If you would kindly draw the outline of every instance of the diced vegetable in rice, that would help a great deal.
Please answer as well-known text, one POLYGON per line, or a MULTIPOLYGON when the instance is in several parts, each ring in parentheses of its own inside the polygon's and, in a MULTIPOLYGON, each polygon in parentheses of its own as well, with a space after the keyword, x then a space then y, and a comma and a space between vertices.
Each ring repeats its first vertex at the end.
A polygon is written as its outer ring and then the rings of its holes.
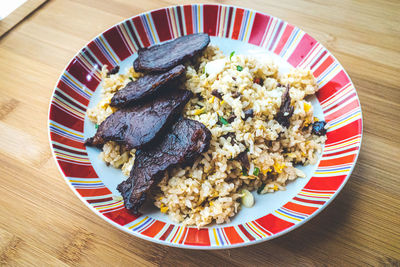
MULTIPOLYGON (((304 98, 308 95, 313 95, 318 89, 313 75, 309 70, 295 69, 285 74, 278 73, 278 67, 270 60, 241 55, 233 53, 225 57, 217 47, 209 46, 196 64, 187 66, 185 87, 196 95, 185 107, 184 114, 188 118, 200 121, 212 132, 211 148, 192 165, 184 168, 179 167, 169 171, 159 185, 159 190, 154 196, 154 204, 164 213, 168 214, 172 220, 188 225, 204 226, 213 222, 220 223, 228 222, 239 211, 241 203, 248 208, 254 205, 254 193, 265 194, 285 189, 287 183, 305 175, 300 169, 294 168, 296 164, 307 165, 316 163, 326 137, 312 134, 310 125, 319 119, 313 117, 313 106, 304 98), (291 104, 294 108, 289 127, 285 128, 276 121, 275 117, 281 105, 282 96, 288 84, 290 91, 291 104), (247 153, 250 168, 245 168, 237 157, 242 152, 247 153)), ((103 97, 95 108, 88 110, 89 119, 98 124, 115 111, 109 106, 109 102, 115 92, 123 88, 125 84, 141 76, 131 68, 124 74, 117 74, 106 76, 107 71, 103 68, 103 97)), ((122 168, 123 173, 128 176, 134 162, 134 151, 125 151, 113 142, 108 142, 99 156, 107 163, 117 168, 122 168)))

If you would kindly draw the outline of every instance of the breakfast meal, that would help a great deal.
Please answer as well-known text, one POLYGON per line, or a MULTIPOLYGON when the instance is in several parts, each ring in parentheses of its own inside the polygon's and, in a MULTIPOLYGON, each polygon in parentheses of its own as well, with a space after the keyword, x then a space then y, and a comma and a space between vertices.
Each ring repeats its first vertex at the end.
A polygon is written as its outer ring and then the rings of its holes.
POLYGON ((255 56, 237 55, 234 51, 226 56, 215 46, 211 45, 208 34, 201 33, 183 36, 161 44, 139 49, 137 58, 130 68, 121 73, 118 67, 108 71, 105 65, 102 70, 102 97, 98 104, 87 111, 88 118, 95 123, 97 130, 94 136, 87 139, 85 145, 101 148, 100 158, 108 165, 121 169, 128 178, 116 187, 123 197, 126 209, 135 214, 139 213, 144 201, 149 200, 174 221, 199 227, 214 223, 228 222, 243 206, 249 208, 254 205, 254 194, 263 194, 283 190, 289 182, 307 176, 297 166, 315 164, 326 138, 326 123, 314 116, 314 109, 308 97, 315 94, 318 89, 315 79, 310 70, 294 69, 287 73, 280 73, 276 64, 267 56, 255 56))

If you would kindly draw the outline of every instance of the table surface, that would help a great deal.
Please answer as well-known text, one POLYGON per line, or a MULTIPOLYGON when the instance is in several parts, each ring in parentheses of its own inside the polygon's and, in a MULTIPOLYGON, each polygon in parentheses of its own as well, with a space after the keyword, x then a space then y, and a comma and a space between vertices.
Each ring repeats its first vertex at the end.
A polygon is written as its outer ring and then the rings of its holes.
POLYGON ((168 247, 141 240, 115 228, 90 211, 71 191, 58 171, 50 150, 47 131, 48 105, 55 84, 62 70, 78 50, 94 37, 115 23, 145 11, 175 4, 169 0, 138 1, 120 0, 54 0, 48 2, 0 39, 0 228, 0 264, 21 265, 32 264, 71 265, 120 265, 129 263, 143 265, 171 265, 175 264, 196 265, 308 265, 321 264, 336 265, 361 264, 399 266, 400 262, 400 122, 400 67, 400 2, 395 0, 375 1, 294 1, 290 0, 270 1, 219 1, 224 3, 248 7, 271 14, 299 27, 321 42, 338 58, 354 82, 362 105, 364 124, 364 133, 361 153, 349 182, 331 205, 305 225, 279 238, 257 245, 237 249, 213 251, 195 251, 168 247))

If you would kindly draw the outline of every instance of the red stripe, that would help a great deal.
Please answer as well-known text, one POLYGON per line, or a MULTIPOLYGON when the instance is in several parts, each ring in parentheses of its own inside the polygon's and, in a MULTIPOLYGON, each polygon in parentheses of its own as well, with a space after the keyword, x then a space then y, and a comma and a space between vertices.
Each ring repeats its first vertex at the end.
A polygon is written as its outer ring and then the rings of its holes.
POLYGON ((184 31, 182 17, 182 8, 181 6, 177 6, 177 11, 178 19, 179 27, 181 35, 182 36, 184 35, 184 31))
POLYGON ((193 21, 192 14, 192 7, 191 5, 187 5, 183 7, 184 9, 185 20, 186 32, 188 35, 193 33, 193 26, 192 19, 193 21))
POLYGON ((85 152, 77 151, 75 150, 60 146, 56 144, 53 144, 53 148, 60 150, 64 152, 68 152, 74 154, 79 157, 80 156, 86 156, 87 158, 88 154, 85 152))
POLYGON ((123 24, 126 26, 128 32, 130 32, 133 39, 133 43, 137 45, 137 47, 140 47, 140 43, 137 36, 136 37, 136 33, 135 35, 134 32, 131 22, 130 24, 128 20, 127 22, 123 24))
POLYGON ((82 132, 83 130, 83 119, 77 119, 79 118, 73 116, 54 104, 52 104, 50 110, 50 119, 57 122, 58 123, 72 129, 76 131, 82 132))
POLYGON ((52 132, 51 131, 50 136, 52 141, 58 142, 66 145, 69 146, 82 149, 85 149, 85 147, 83 144, 83 142, 75 141, 68 138, 60 135, 56 133, 52 132))
POLYGON ((138 16, 134 18, 133 17, 132 21, 135 27, 135 28, 139 35, 141 41, 144 47, 146 47, 150 45, 150 43, 147 36, 146 32, 142 23, 141 18, 142 17, 138 16))
POLYGON ((327 132, 327 136, 326 145, 338 142, 344 139, 347 139, 356 135, 362 134, 361 133, 362 124, 361 119, 357 120, 352 122, 342 127, 336 129, 332 131, 327 132))
POLYGON ((85 106, 86 106, 89 104, 89 100, 78 93, 63 81, 61 80, 60 80, 57 86, 59 89, 72 98, 78 102, 79 102, 85 106))
POLYGON ((94 41, 92 41, 87 45, 91 51, 101 63, 102 65, 106 65, 110 66, 112 65, 110 61, 107 58, 102 52, 94 41))
POLYGON ((168 228, 160 238, 160 240, 163 240, 164 241, 169 235, 174 227, 174 225, 170 225, 168 228))
MULTIPOLYGON (((274 36, 272 41, 269 47, 269 51, 270 49, 271 51, 274 46, 278 37, 282 27, 283 27, 284 23, 283 21, 280 21, 278 27, 278 28, 275 35, 274 36)), ((274 29, 276 26, 275 24, 275 26, 274 29)))
POLYGON ((240 8, 237 8, 234 20, 233 30, 232 35, 232 39, 233 39, 237 40, 239 36, 242 23, 243 16, 244 12, 244 10, 240 8))
POLYGON ((346 85, 351 82, 350 81, 348 77, 342 69, 338 74, 331 79, 316 93, 317 99, 318 97, 319 102, 322 102, 333 94, 340 90, 346 85))
POLYGON ((64 101, 62 102, 66 102, 65 104, 73 107, 70 107, 74 109, 78 112, 83 112, 83 114, 86 110, 86 108, 84 108, 73 101, 69 98, 68 98, 59 91, 55 91, 54 94, 55 95, 56 95, 64 101))
POLYGON ((288 62, 293 66, 297 67, 302 60, 308 55, 317 42, 310 36, 307 34, 305 34, 298 44, 297 46, 291 55, 288 59, 288 62))
POLYGON ((63 172, 65 176, 70 177, 92 178, 94 178, 98 177, 98 176, 92 166, 84 165, 80 165, 68 162, 58 160, 58 163, 63 172))
POLYGON ((169 26, 169 22, 166 9, 162 9, 164 10, 158 10, 151 12, 151 15, 157 32, 160 42, 164 41, 169 40, 172 38, 171 32, 169 26))
MULTIPOLYGON (((354 147, 350 148, 346 150, 341 151, 333 153, 329 153, 328 151, 325 151, 323 156, 321 160, 324 160, 324 157, 329 156, 333 156, 343 154, 354 151, 360 149, 357 147, 354 147)), ((358 137, 347 140, 350 141, 355 139, 358 137)))
POLYGON ((227 28, 224 36, 228 38, 229 38, 230 33, 230 29, 232 21, 233 7, 229 7, 228 11, 228 15, 227 28))
POLYGON ((251 241, 255 240, 255 238, 245 229, 243 225, 239 224, 238 226, 239 228, 246 237, 251 241))
POLYGON ((75 59, 70 64, 67 68, 66 70, 77 80, 83 85, 90 89, 92 92, 96 89, 99 84, 99 81, 95 78, 91 76, 95 75, 91 72, 90 72, 83 66, 81 62, 75 59))
POLYGON ((134 215, 130 213, 124 208, 115 211, 104 214, 102 214, 116 223, 122 226, 132 222, 133 221, 137 219, 140 215, 134 215))
MULTIPOLYGON (((341 185, 345 179, 347 175, 340 175, 340 176, 320 177, 312 177, 309 182, 305 185, 304 189, 323 190, 337 190, 341 185)), ((319 202, 315 204, 320 204, 319 202)), ((309 202, 312 203, 314 202, 309 202)))
POLYGON ((187 236, 185 241, 184 242, 185 245, 208 246, 210 246, 209 230, 206 228, 196 229, 198 228, 189 228, 187 236))
POLYGON ((265 33, 267 27, 270 20, 270 17, 266 15, 258 13, 256 13, 254 20, 253 25, 249 39, 249 43, 255 44, 256 45, 260 45, 263 37, 265 33))
POLYGON ((216 36, 217 26, 218 10, 218 6, 214 5, 204 5, 203 8, 203 18, 204 32, 212 36, 216 36))
POLYGON ((103 35, 106 40, 111 47, 113 51, 118 57, 121 61, 125 59, 131 55, 132 53, 129 48, 126 44, 119 30, 119 26, 110 29, 106 31, 103 35))
POLYGON ((114 198, 111 197, 107 197, 109 198, 94 199, 90 200, 85 200, 89 203, 98 203, 103 202, 110 201, 114 198))
MULTIPOLYGON (((318 58, 314 61, 310 67, 310 69, 313 69, 316 64, 320 62, 319 61, 327 54, 327 52, 325 49, 318 58)), ((317 76, 316 74, 315 76, 317 76)))
MULTIPOLYGON (((327 113, 333 109, 341 105, 347 101, 348 100, 357 95, 356 94, 354 91, 351 94, 344 98, 342 97, 340 97, 340 99, 335 101, 336 103, 335 105, 331 106, 327 109, 324 109, 324 113, 327 113)), ((337 94, 341 91, 342 91, 349 86, 345 86, 345 87, 335 93, 337 94)), ((345 114, 345 112, 342 113, 345 114)))
POLYGON ((324 201, 322 201, 310 200, 297 197, 294 197, 293 200, 296 200, 300 202, 315 204, 322 205, 326 202, 324 201))
POLYGON ((278 43, 274 51, 274 53, 279 55, 289 38, 294 29, 294 26, 287 24, 285 29, 281 37, 278 41, 278 43))
POLYGON ((256 222, 270 232, 274 234, 275 234, 284 230, 294 225, 295 224, 281 219, 271 214, 269 214, 256 220, 256 222))

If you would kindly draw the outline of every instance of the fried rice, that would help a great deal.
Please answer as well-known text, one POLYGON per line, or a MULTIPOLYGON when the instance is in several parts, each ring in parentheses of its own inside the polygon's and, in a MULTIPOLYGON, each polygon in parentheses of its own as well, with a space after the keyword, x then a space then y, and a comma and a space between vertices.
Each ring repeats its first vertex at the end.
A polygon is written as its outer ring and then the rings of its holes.
MULTIPOLYGON (((168 214, 171 220, 188 225, 202 226, 215 222, 219 224, 227 222, 240 210, 241 204, 250 206, 255 202, 251 192, 257 190, 258 194, 272 193, 278 190, 284 190, 287 183, 305 175, 296 165, 316 164, 326 137, 312 134, 310 125, 318 119, 313 116, 313 107, 306 97, 315 93, 318 89, 315 79, 310 70, 294 69, 287 73, 279 73, 277 65, 270 59, 263 57, 259 58, 243 55, 224 55, 216 46, 209 46, 197 61, 186 66, 186 79, 184 83, 185 88, 192 91, 195 95, 186 106, 183 112, 185 117, 196 120, 204 124, 212 133, 210 149, 195 161, 193 165, 185 167, 177 167, 168 171, 153 195, 153 203, 162 212, 168 214), (288 86, 290 90, 291 104, 294 108, 289 127, 285 128, 275 119, 280 108, 283 94, 288 86), (247 170, 237 157, 241 152, 247 152, 250 166, 247 170), (252 116, 245 116, 245 110, 253 110, 252 116)), ((114 93, 124 87, 130 81, 138 78, 142 75, 134 71, 132 67, 123 74, 107 75, 107 69, 103 66, 102 75, 103 96, 98 104, 87 112, 89 119, 98 125, 116 110, 108 105, 114 93)), ((103 147, 100 157, 105 163, 117 168, 121 168, 124 175, 128 176, 134 163, 135 150, 126 151, 115 142, 108 142, 103 147)))

